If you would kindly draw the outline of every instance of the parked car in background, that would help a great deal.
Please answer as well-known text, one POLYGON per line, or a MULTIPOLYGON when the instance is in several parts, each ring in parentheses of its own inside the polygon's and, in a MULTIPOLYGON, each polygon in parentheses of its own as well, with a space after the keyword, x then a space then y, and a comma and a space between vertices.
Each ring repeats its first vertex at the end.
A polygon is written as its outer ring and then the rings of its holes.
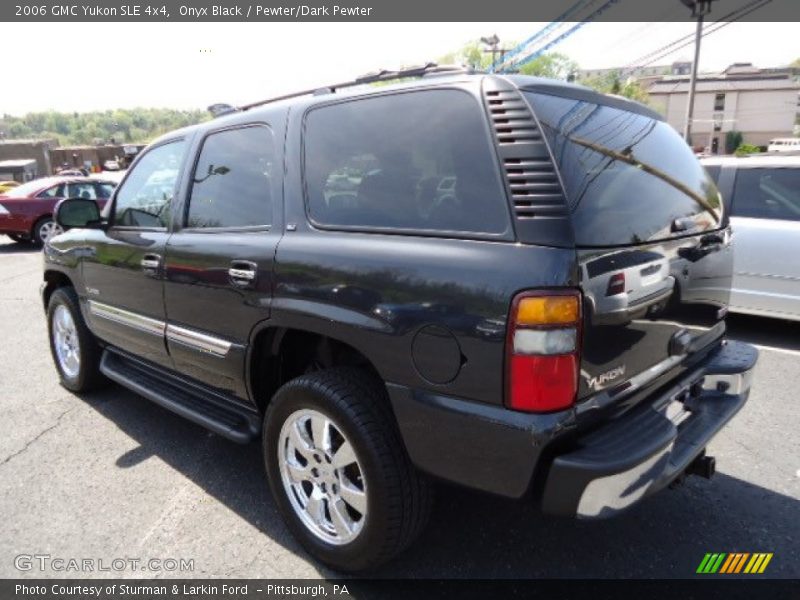
POLYGON ((800 138, 777 138, 769 141, 768 148, 767 147, 768 152, 800 152, 800 138))
POLYGON ((0 196, 0 234, 6 234, 13 240, 20 243, 32 241, 37 244, 41 244, 61 231, 52 217, 55 206, 62 198, 73 197, 97 200, 101 210, 116 186, 116 182, 84 177, 63 177, 57 176, 39 179, 20 185, 0 196))
POLYGON ((21 184, 16 181, 0 181, 0 194, 3 194, 12 189, 17 187, 21 184))
POLYGON ((800 320, 800 243, 800 156, 760 155, 740 158, 734 157, 707 158, 701 161, 709 173, 716 181, 731 215, 734 247, 734 274, 730 305, 730 311, 757 315, 800 320))
POLYGON ((127 171, 125 170, 119 170, 115 171, 105 171, 98 173, 92 173, 88 176, 94 179, 106 181, 111 182, 117 185, 123 179, 127 171))
POLYGON ((57 176, 68 177, 84 177, 90 174, 88 170, 84 168, 66 168, 58 171, 57 176))

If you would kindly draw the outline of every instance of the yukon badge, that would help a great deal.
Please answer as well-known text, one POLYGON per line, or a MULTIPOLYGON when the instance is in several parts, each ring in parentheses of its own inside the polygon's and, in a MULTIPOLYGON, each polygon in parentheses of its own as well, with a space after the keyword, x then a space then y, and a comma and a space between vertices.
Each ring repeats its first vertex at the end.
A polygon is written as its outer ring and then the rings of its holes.
POLYGON ((586 378, 588 387, 592 390, 598 391, 606 387, 610 383, 625 374, 626 367, 624 364, 616 367, 608 371, 594 377, 590 377, 584 373, 584 377, 586 378))

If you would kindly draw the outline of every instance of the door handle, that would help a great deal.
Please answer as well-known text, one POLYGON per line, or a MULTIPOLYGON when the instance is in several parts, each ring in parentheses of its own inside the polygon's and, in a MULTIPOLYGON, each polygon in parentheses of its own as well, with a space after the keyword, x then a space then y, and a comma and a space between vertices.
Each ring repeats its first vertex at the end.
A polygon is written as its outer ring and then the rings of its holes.
POLYGON ((718 233, 711 233, 703 236, 700 240, 700 246, 708 246, 719 245, 724 244, 725 240, 723 235, 718 233))
POLYGON ((149 274, 155 274, 159 269, 161 265, 162 257, 157 254, 145 254, 142 258, 140 262, 143 271, 149 274))
POLYGON ((229 279, 230 283, 236 287, 241 288, 251 287, 255 282, 257 275, 257 271, 258 267, 256 263, 243 260, 236 260, 231 262, 231 266, 228 270, 229 279))

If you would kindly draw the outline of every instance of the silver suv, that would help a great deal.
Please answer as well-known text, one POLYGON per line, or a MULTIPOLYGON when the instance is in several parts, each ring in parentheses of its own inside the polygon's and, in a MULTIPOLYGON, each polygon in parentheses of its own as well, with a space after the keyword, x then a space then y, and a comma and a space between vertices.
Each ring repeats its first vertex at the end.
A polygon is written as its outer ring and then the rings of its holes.
POLYGON ((727 204, 726 208, 731 217, 734 246, 734 275, 729 309, 734 312, 789 319, 800 320, 800 262, 795 259, 800 253, 800 153, 792 155, 761 155, 746 157, 723 157, 705 158, 700 161, 715 180, 727 204))

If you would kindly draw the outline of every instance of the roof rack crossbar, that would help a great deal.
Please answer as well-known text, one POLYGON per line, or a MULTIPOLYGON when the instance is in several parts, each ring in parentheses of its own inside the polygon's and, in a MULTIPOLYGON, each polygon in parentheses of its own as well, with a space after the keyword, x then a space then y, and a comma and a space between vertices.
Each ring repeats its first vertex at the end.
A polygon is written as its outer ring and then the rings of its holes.
POLYGON ((374 83, 407 78, 422 77, 433 74, 446 73, 473 73, 472 69, 454 65, 441 65, 431 62, 423 65, 394 70, 381 70, 368 73, 359 77, 354 80, 330 85, 316 87, 255 102, 238 107, 237 110, 244 111, 267 104, 302 96, 317 94, 324 90, 331 93, 339 89, 374 83))

